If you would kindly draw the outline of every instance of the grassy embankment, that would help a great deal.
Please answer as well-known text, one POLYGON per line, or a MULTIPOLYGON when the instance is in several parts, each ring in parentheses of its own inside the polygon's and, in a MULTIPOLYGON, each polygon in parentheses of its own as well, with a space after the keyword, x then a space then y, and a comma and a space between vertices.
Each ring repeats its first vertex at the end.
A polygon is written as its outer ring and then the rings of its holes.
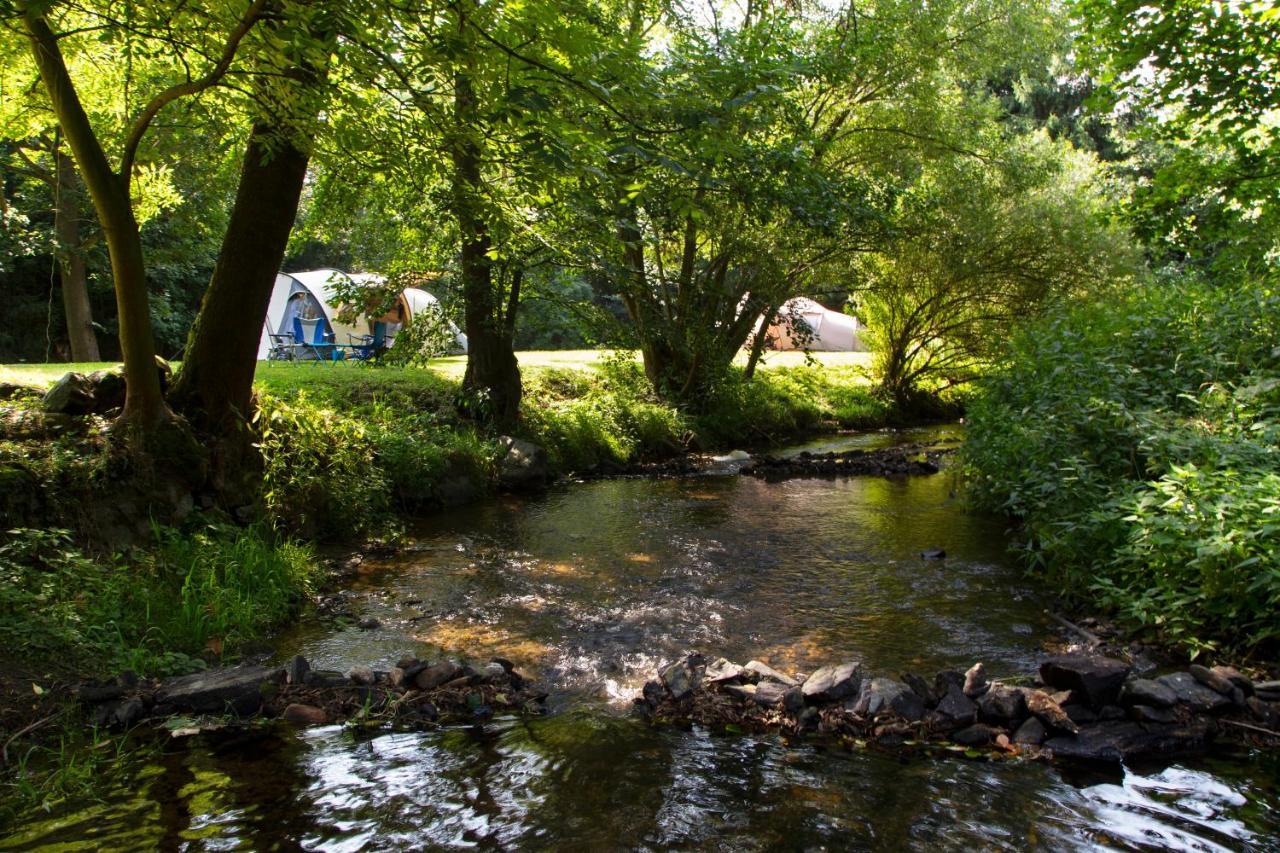
POLYGON ((1280 329, 1280 294, 1261 283, 1230 289, 1187 284, 1148 287, 1119 300, 1087 306, 1027 329, 1015 338, 1007 364, 990 374, 970 409, 966 456, 973 471, 969 490, 980 505, 1023 518, 1026 560, 1049 584, 1088 609, 1107 608, 1132 627, 1193 654, 1219 651, 1273 659, 1280 635, 1280 329))
MULTIPOLYGON (((157 528, 154 542, 126 553, 85 555, 78 536, 81 509, 95 501, 120 502, 115 486, 127 461, 114 456, 99 418, 82 418, 60 434, 22 432, 18 416, 39 409, 35 392, 6 401, 0 440, 0 501, 28 511, 28 530, 0 535, 0 640, 28 670, 168 672, 192 667, 200 656, 234 651, 283 620, 319 577, 313 552, 290 539, 352 542, 393 533, 400 518, 448 501, 445 488, 482 495, 490 488, 497 449, 496 439, 457 419, 453 408, 464 360, 450 357, 425 370, 321 365, 262 365, 257 382, 261 413, 256 425, 265 461, 260 522, 245 529, 217 511, 194 511, 180 532, 157 528)), ((693 447, 720 448, 776 442, 821 427, 876 426, 890 413, 871 393, 861 368, 866 356, 837 355, 807 367, 797 355, 782 355, 753 382, 729 381, 699 416, 678 411, 651 396, 637 362, 593 352, 522 354, 527 388, 521 433, 546 447, 559 472, 658 458, 693 447)), ((71 367, 87 371, 98 365, 11 365, 0 368, 0 380, 44 389, 71 367)))

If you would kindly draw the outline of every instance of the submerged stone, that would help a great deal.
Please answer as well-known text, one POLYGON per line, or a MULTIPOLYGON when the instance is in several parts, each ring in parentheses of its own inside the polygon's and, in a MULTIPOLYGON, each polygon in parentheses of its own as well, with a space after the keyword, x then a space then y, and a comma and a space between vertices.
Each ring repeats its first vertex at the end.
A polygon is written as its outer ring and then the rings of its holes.
POLYGON ((1141 756, 1196 750, 1203 747, 1208 737, 1208 727, 1202 722, 1184 725, 1141 724, 1136 722, 1119 722, 1096 725, 1084 730, 1075 736, 1062 736, 1051 738, 1044 744, 1055 756, 1083 760, 1115 763, 1141 756))

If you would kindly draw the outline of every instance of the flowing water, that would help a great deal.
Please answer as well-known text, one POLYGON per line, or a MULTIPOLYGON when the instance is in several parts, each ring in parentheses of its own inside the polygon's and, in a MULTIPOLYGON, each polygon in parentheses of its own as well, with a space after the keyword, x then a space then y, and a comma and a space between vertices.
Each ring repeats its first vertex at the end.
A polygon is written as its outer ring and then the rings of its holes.
MULTIPOLYGON (((320 668, 388 667, 403 655, 507 656, 554 688, 548 716, 426 732, 358 732, 334 726, 297 731, 284 727, 174 741, 127 786, 29 822, 0 849, 412 849, 458 847, 578 850, 647 849, 1280 849, 1280 761, 1246 754, 1108 771, 838 749, 780 739, 647 727, 629 711, 630 698, 659 663, 691 647, 742 662, 754 656, 791 671, 855 657, 875 674, 962 668, 982 659, 994 675, 1030 672, 1050 635, 1041 602, 1005 556, 1003 523, 963 512, 947 473, 915 479, 803 479, 771 484, 745 477, 708 476, 674 480, 619 480, 567 485, 537 498, 510 498, 433 517, 414 531, 412 548, 388 561, 367 561, 346 596, 353 612, 380 620, 374 631, 307 623, 279 643, 282 657, 301 652, 320 668), (945 561, 923 561, 918 553, 933 546, 947 549, 945 561)), ((873 435, 815 442, 814 451, 918 439, 922 435, 873 435)), ((938 441, 956 437, 946 430, 922 434, 938 441)))

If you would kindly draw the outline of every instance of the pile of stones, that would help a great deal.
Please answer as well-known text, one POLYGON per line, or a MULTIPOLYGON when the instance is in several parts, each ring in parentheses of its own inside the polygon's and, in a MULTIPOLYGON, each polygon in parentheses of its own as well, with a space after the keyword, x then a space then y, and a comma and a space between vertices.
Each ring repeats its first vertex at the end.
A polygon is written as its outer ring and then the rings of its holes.
POLYGON ((965 672, 943 670, 930 679, 908 673, 900 680, 866 675, 857 661, 821 667, 806 677, 786 675, 757 660, 741 666, 722 658, 711 661, 693 652, 664 668, 635 701, 644 714, 656 722, 732 725, 739 729, 856 737, 888 746, 934 741, 951 743, 967 748, 1111 762, 1147 755, 1205 749, 1215 737, 1241 739, 1263 746, 1280 745, 1280 682, 1256 683, 1232 668, 1195 666, 1152 679, 1135 677, 1125 662, 1092 654, 1059 655, 1044 661, 1030 684, 1013 684, 989 679, 980 662, 965 672))
POLYGON ((312 669, 305 657, 295 656, 285 667, 243 666, 208 671, 157 681, 144 681, 127 672, 106 684, 80 686, 79 699, 91 708, 95 725, 125 728, 149 719, 161 720, 179 715, 204 715, 241 718, 256 717, 281 718, 298 724, 313 725, 341 722, 355 717, 409 724, 429 724, 484 719, 498 712, 542 713, 546 693, 516 671, 510 661, 497 658, 480 667, 448 660, 430 662, 407 656, 387 672, 359 666, 343 672, 312 669))
POLYGON ((816 454, 805 452, 789 457, 760 456, 742 468, 742 473, 772 481, 795 477, 868 475, 875 476, 917 476, 939 473, 941 458, 952 450, 925 444, 912 444, 876 450, 855 450, 816 454))

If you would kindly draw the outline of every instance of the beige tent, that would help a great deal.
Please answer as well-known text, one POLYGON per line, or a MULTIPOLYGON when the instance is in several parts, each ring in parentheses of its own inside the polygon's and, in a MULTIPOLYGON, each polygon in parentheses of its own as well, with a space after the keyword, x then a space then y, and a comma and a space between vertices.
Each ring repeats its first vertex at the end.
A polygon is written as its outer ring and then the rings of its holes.
POLYGON ((793 350, 862 352, 868 350, 859 333, 862 327, 856 318, 827 308, 807 297, 797 297, 784 303, 773 323, 768 328, 771 348, 778 350, 793 350))

